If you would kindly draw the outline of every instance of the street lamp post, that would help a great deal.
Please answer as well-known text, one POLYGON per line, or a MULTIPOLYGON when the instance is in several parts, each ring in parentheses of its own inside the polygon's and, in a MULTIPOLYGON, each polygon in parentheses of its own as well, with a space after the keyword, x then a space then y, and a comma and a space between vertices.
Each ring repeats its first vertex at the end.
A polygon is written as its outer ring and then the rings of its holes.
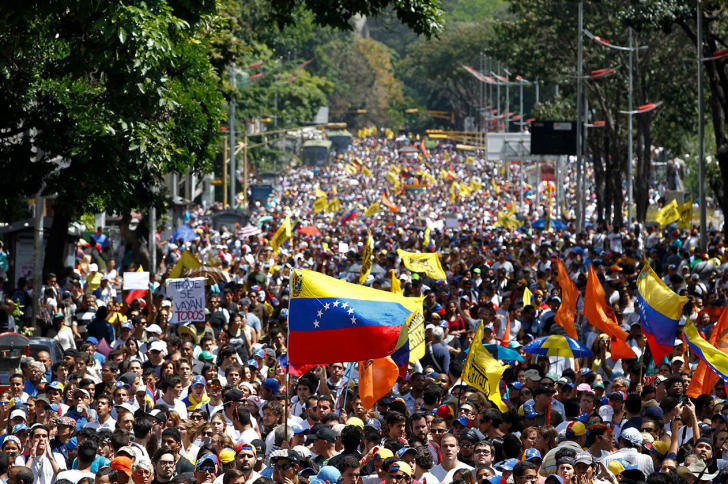
POLYGON ((704 132, 704 97, 702 73, 702 13, 700 0, 697 0, 697 30, 696 34, 697 40, 697 57, 698 61, 697 70, 698 96, 698 119, 699 159, 699 189, 700 211, 700 247, 701 251, 705 251, 707 244, 707 206, 705 198, 705 155, 704 132))
MULTIPOLYGON (((236 181, 237 177, 236 160, 235 148, 237 147, 236 140, 235 104, 236 100, 232 94, 229 103, 229 117, 228 122, 229 134, 230 160, 229 171, 230 175, 229 180, 229 200, 231 208, 235 208, 236 196, 236 181)), ((235 72, 235 64, 232 64, 230 68, 230 82, 234 90, 237 90, 237 86, 235 72)))
POLYGON ((577 173, 576 194, 577 201, 576 214, 576 228, 579 233, 583 231, 582 219, 583 207, 583 195, 580 191, 583 167, 582 169, 583 159, 582 153, 583 151, 582 113, 583 75, 583 0, 580 0, 578 4, 578 27, 577 76, 576 139, 577 167, 577 173))

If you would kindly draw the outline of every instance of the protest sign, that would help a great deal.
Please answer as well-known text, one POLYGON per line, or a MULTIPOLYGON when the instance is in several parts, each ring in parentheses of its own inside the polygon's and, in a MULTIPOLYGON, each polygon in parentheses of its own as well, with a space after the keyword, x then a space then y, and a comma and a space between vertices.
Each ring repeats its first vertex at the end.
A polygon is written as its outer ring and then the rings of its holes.
POLYGON ((204 294, 205 278, 201 277, 199 278, 189 278, 167 279, 166 283, 167 291, 167 296, 172 298, 173 303, 172 312, 170 323, 175 324, 184 324, 194 321, 205 321, 205 298, 204 294))
POLYGON ((123 277, 123 290, 149 290, 149 280, 150 276, 149 272, 124 272, 123 277))

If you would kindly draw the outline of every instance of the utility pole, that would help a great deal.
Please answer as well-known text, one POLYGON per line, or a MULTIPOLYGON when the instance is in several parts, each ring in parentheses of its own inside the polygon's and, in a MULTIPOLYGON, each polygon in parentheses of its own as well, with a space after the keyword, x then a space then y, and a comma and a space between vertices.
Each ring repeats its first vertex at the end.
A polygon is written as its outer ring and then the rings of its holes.
MULTIPOLYGON (((228 121, 229 127, 229 145, 230 173, 229 200, 231 208, 235 208, 236 196, 236 157, 235 153, 236 143, 236 129, 235 131, 236 121, 235 109, 236 97, 232 94, 229 103, 229 117, 228 121)), ((232 64, 230 68, 230 82, 233 88, 237 90, 235 74, 235 64, 232 64)))
POLYGON ((150 266, 149 271, 152 275, 156 273, 156 226, 157 222, 156 217, 156 207, 152 204, 149 209, 149 231, 148 248, 150 255, 150 266))
POLYGON ((633 108, 633 31, 631 27, 629 29, 629 70, 628 93, 628 110, 630 113, 628 116, 628 153, 627 176, 627 227, 631 227, 633 200, 633 123, 633 116, 631 112, 633 108))
POLYGON ((576 132, 577 170, 576 196, 577 200, 576 221, 576 226, 577 232, 582 232, 583 228, 582 223, 583 202, 582 196, 579 192, 581 185, 582 174, 583 152, 582 141, 583 143, 582 120, 583 68, 583 0, 580 0, 578 4, 578 26, 577 83, 576 132))
POLYGON ((704 92, 703 87, 702 64, 703 41, 702 37, 703 24, 702 19, 701 0, 697 0, 697 55, 698 69, 697 73, 698 93, 698 113, 699 163, 699 189, 700 211, 700 251, 705 251, 707 244, 707 209, 705 187, 705 154, 704 131, 704 92))
POLYGON ((228 205, 228 167, 229 151, 228 138, 224 136, 223 141, 223 149, 222 170, 223 192, 223 208, 228 205))
POLYGON ((40 314, 40 303, 42 296, 42 281, 43 263, 44 259, 43 255, 44 233, 44 198, 42 193, 45 186, 44 181, 35 196, 34 212, 34 223, 33 274, 33 295, 32 300, 33 322, 33 326, 35 326, 35 322, 40 314))

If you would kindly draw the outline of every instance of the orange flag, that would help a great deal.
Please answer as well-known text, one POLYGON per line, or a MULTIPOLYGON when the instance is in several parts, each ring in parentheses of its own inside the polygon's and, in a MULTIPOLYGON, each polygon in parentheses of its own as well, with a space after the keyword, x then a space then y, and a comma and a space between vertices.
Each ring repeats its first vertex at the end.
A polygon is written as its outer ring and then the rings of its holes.
POLYGON ((584 301, 584 314, 591 325, 610 336, 612 341, 611 348, 611 355, 612 359, 628 359, 637 357, 632 350, 626 343, 628 335, 618 324, 613 310, 606 302, 605 293, 596 273, 590 264, 584 301))
MULTIPOLYGON (((696 370, 691 379, 691 382, 686 392, 688 396, 695 398, 702 394, 710 394, 720 378, 715 372, 710 370, 704 360, 700 359, 696 370)), ((724 353, 728 353, 728 306, 725 306, 722 311, 718 320, 711 333, 709 343, 724 353)))
POLYGON ((387 196, 386 192, 382 192, 382 203, 393 212, 397 212, 399 209, 396 205, 391 202, 387 196))
POLYGON ((507 323, 505 329, 504 335, 501 341, 501 345, 505 347, 509 347, 510 335, 510 331, 511 325, 510 318, 511 317, 507 316, 507 323))
POLYGON ((570 277, 562 261, 557 258, 558 274, 558 282, 561 289, 561 293, 562 301, 556 314, 554 319, 559 325, 563 327, 569 337, 578 339, 575 324, 578 296, 579 298, 579 291, 570 277))
POLYGON ((399 370, 396 364, 388 355, 387 357, 364 361, 359 362, 359 393, 362 404, 366 410, 373 408, 378 400, 390 392, 397 380, 399 374, 399 370))

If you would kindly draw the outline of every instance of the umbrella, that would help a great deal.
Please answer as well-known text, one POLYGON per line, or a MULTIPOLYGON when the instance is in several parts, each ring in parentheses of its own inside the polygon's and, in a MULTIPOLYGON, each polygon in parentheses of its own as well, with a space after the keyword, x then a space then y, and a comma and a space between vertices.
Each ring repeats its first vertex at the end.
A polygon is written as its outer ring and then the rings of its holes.
POLYGON ((273 220, 273 217, 271 216, 263 216, 257 221, 258 225, 262 225, 263 223, 268 222, 273 220))
POLYGON ((489 353, 495 358, 499 360, 508 361, 526 361, 516 350, 499 345, 495 344, 485 344, 484 346, 489 353))
POLYGON ((524 352, 545 356, 559 356, 571 358, 575 358, 588 356, 592 356, 592 352, 578 341, 569 337, 560 335, 551 335, 538 338, 528 344, 524 348, 524 352))
POLYGON ((260 234, 262 232, 260 228, 249 224, 244 227, 239 230, 238 229, 237 235, 241 238, 253 236, 260 234))
MULTIPOLYGON (((566 224, 560 220, 556 219, 551 219, 551 228, 558 230, 562 230, 566 228, 566 224)), ((546 225, 546 219, 542 218, 537 220, 532 223, 532 227, 539 229, 544 229, 546 225)))
POLYGON ((183 242, 189 242, 198 238, 198 234, 188 225, 184 224, 177 228, 173 236, 172 240, 174 241, 183 240, 183 242))
MULTIPOLYGON (((382 276, 386 274, 386 270, 379 265, 374 263, 371 268, 370 274, 375 275, 382 275, 382 276)), ((355 263, 347 268, 345 272, 354 273, 361 273, 361 263, 355 263)))
POLYGON ((184 277, 205 277, 205 285, 211 285, 223 282, 227 282, 230 280, 228 274, 221 269, 217 267, 201 266, 201 267, 190 269, 183 273, 184 277))
POLYGON ((298 228, 298 232, 305 235, 314 236, 319 236, 323 235, 321 233, 316 227, 312 226, 301 226, 298 228))

